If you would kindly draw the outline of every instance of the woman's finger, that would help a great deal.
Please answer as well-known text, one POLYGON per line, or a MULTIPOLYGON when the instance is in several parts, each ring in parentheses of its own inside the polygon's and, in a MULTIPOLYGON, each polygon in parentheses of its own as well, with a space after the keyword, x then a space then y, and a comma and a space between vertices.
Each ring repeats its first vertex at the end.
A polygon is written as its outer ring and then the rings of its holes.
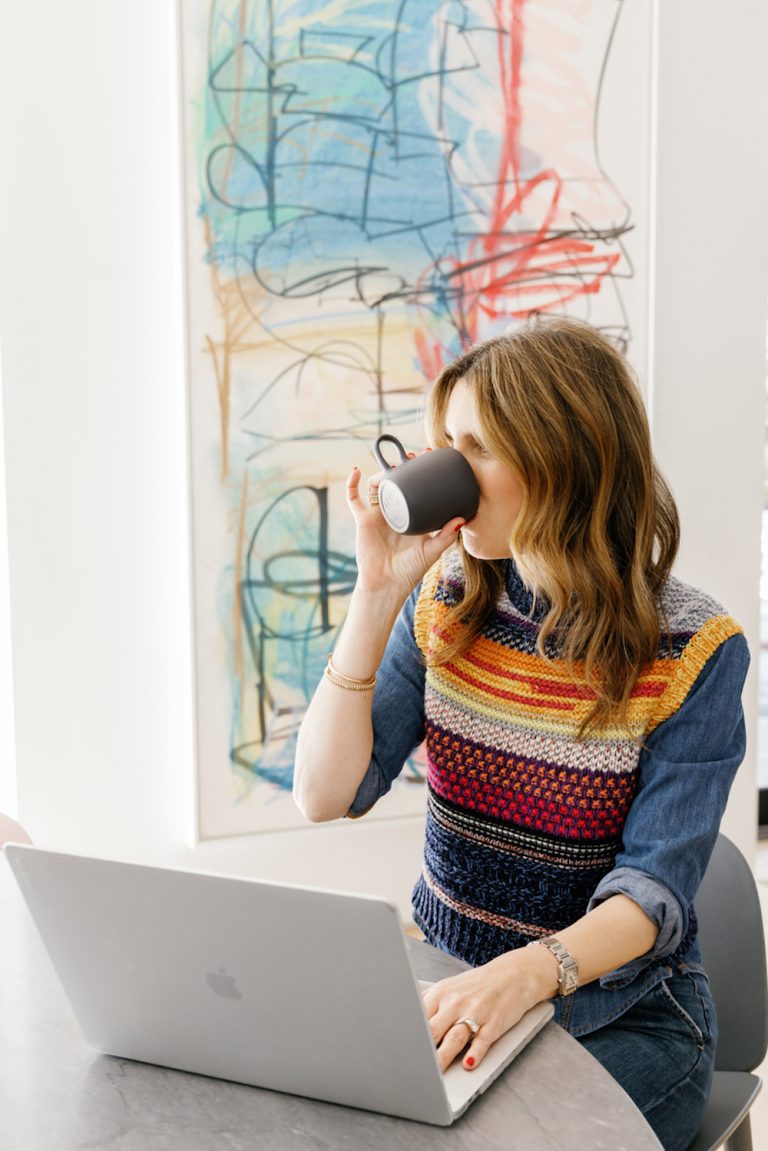
POLYGON ((446 1033, 442 1041, 438 1046, 437 1050, 438 1060, 442 1071, 445 1071, 466 1048, 469 1035, 465 1024, 455 1023, 446 1033))
MULTIPOLYGON (((480 1024, 480 1029, 475 1036, 467 1023, 461 1021, 463 1017, 463 1009, 455 1003, 436 1004, 431 1015, 425 999, 430 1031, 437 1050, 439 1063, 443 1071, 461 1055, 464 1067, 471 1069, 479 1064, 490 1046, 492 1029, 488 1023, 480 1024)), ((475 1018, 470 1014, 466 1018, 475 1018)))
POLYGON ((459 1019, 446 1028, 441 1040, 437 1044, 439 1062, 443 1071, 457 1058, 461 1055, 462 1065, 470 1071, 480 1064, 498 1035, 491 1019, 481 1024, 478 1031, 474 1034, 467 1024, 459 1019))
POLYGON ((456 542, 458 533, 466 521, 460 517, 455 517, 438 532, 426 540, 424 544, 424 552, 430 566, 435 563, 440 556, 451 544, 456 542))
POLYGON ((379 488, 379 480, 375 477, 370 477, 367 482, 367 498, 369 506, 378 506, 379 502, 378 490, 379 488))
POLYGON ((455 1023, 457 1016, 455 1008, 443 1007, 435 1010, 435 1013, 428 1017, 428 1023, 431 1035, 436 1047, 440 1044, 451 1028, 455 1023))
POLYGON ((479 1030, 476 1036, 472 1037, 471 1041, 462 1058, 462 1063, 465 1068, 469 1070, 474 1070, 480 1064, 487 1053, 493 1041, 490 1035, 490 1032, 487 1025, 479 1030))
POLYGON ((474 1035, 466 1023, 459 1019, 448 1028, 436 1048, 441 1069, 444 1071, 460 1056, 463 1064, 469 1071, 480 1064, 496 1036, 489 1022, 481 1025, 478 1032, 474 1035))
POLYGON ((360 496, 359 489, 361 474, 360 467, 354 466, 346 482, 346 496, 349 506, 354 509, 357 506, 362 506, 362 500, 360 496))
MULTIPOLYGON (((359 497, 363 506, 374 506, 378 504, 378 490, 379 484, 385 473, 382 470, 368 477, 366 484, 366 500, 359 497)), ((352 475, 356 474, 356 483, 359 496, 359 488, 361 477, 360 469, 356 467, 352 475)), ((348 482, 348 492, 349 490, 349 480, 348 482)))

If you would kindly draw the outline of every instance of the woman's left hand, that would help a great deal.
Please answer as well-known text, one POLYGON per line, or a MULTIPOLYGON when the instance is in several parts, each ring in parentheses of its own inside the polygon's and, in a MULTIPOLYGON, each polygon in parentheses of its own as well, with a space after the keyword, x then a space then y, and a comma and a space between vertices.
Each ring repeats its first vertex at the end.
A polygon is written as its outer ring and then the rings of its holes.
POLYGON ((535 1004, 554 995, 557 989, 556 970, 552 956, 543 948, 521 948, 498 957, 486 964, 435 983, 424 992, 423 999, 431 1032, 436 1046, 440 1066, 443 1071, 463 1052, 463 1066, 470 1070, 478 1066, 493 1043, 510 1029, 535 1004), (462 1019, 474 1020, 480 1027, 474 1036, 471 1029, 462 1019))

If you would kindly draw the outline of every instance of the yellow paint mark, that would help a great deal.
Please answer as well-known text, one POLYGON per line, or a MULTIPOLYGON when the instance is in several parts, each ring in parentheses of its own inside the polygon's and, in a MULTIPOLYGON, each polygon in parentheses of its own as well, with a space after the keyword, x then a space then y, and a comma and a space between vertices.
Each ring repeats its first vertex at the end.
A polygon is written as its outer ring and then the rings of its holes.
POLYGON ((245 688, 242 612, 241 599, 237 589, 242 585, 244 574, 245 534, 247 521, 248 489, 248 471, 244 470, 239 518, 236 541, 235 578, 233 612, 233 623, 235 671, 240 693, 238 714, 242 716, 244 712, 245 702, 244 696, 245 688))

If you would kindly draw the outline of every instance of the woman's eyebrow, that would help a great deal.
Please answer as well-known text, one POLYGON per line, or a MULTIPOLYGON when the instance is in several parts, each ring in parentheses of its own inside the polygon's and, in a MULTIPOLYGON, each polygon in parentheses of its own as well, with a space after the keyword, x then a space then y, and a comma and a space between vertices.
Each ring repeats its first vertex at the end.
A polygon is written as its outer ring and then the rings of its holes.
MULTIPOLYGON (((483 446, 480 440, 472 433, 465 433, 464 435, 459 437, 461 439, 470 446, 476 446, 481 447, 483 446)), ((453 444, 454 438, 447 429, 444 429, 443 433, 446 440, 453 444)))

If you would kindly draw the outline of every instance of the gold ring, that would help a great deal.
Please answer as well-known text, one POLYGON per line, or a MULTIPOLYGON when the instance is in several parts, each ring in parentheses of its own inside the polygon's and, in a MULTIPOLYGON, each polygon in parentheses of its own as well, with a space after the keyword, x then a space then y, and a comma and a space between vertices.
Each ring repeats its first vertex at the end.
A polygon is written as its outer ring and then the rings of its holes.
POLYGON ((480 1025, 473 1018, 465 1017, 458 1020, 456 1025, 463 1024, 469 1029, 473 1037, 476 1036, 480 1029, 480 1025))
POLYGON ((379 500, 378 493, 377 489, 372 488, 368 490, 367 497, 369 506, 375 506, 379 505, 379 500))

